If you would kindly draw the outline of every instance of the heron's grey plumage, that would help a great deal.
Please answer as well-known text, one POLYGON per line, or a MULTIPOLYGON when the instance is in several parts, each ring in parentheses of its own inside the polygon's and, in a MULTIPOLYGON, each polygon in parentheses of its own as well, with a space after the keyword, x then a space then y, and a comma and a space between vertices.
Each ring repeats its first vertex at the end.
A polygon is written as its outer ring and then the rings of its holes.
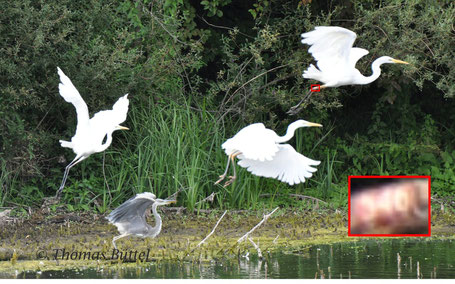
POLYGON ((109 222, 117 227, 121 235, 114 237, 113 241, 114 247, 116 247, 115 242, 117 239, 130 235, 134 235, 140 237, 155 237, 160 233, 162 225, 162 221, 160 216, 157 212, 157 206, 166 205, 171 203, 175 203, 175 200, 169 200, 157 199, 155 195, 149 192, 140 193, 126 201, 113 211, 106 218, 109 222), (147 224, 145 216, 146 211, 149 206, 152 206, 152 211, 155 218, 155 227, 147 224))

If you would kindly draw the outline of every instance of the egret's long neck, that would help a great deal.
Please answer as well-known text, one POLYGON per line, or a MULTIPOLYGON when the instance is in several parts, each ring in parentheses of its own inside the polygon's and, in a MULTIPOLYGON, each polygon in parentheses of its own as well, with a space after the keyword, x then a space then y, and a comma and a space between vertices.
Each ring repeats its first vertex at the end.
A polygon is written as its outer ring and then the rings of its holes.
POLYGON ((97 152, 101 152, 105 150, 109 147, 112 142, 112 132, 109 132, 105 135, 107 135, 107 138, 105 143, 100 145, 97 149, 97 152))
POLYGON ((362 85, 371 83, 372 82, 379 78, 379 77, 381 73, 380 64, 381 66, 384 62, 385 63, 383 58, 380 57, 373 62, 371 67, 373 72, 372 75, 368 76, 362 76, 359 83, 358 84, 362 85))
POLYGON ((283 136, 279 137, 276 142, 279 143, 285 142, 289 140, 294 136, 295 130, 302 126, 298 126, 296 123, 292 123, 288 126, 286 134, 283 136))
POLYGON ((153 237, 154 237, 160 233, 162 225, 162 220, 160 216, 157 212, 157 207, 158 205, 156 201, 152 206, 152 212, 155 218, 155 226, 153 226, 149 232, 149 234, 153 237))

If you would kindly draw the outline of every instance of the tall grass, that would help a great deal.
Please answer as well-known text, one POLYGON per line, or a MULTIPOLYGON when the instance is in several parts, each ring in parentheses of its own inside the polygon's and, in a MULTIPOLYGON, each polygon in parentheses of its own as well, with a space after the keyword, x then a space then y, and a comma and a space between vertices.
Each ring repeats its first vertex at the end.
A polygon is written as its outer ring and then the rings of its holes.
MULTIPOLYGON (((213 184, 224 171, 228 157, 221 148, 222 143, 247 125, 242 122, 227 122, 223 124, 217 123, 217 118, 208 111, 196 111, 185 105, 171 104, 167 105, 155 104, 136 106, 132 100, 125 126, 129 127, 130 131, 116 132, 112 145, 102 154, 95 154, 72 170, 69 180, 65 188, 63 197, 70 210, 89 210, 94 207, 100 212, 104 212, 118 205, 135 194, 147 191, 152 192, 161 198, 165 198, 181 190, 178 199, 178 205, 187 207, 191 210, 195 208, 221 208, 260 209, 273 206, 291 204, 289 198, 282 198, 289 193, 301 193, 309 189, 319 188, 332 182, 324 183, 324 175, 316 175, 302 184, 292 186, 274 179, 258 177, 251 174, 245 169, 237 166, 237 180, 227 188, 213 184), (216 195, 214 203, 199 202, 213 193, 216 195)), ((323 160, 314 149, 323 139, 318 131, 311 129, 298 129, 295 137, 289 143, 295 146, 297 151, 312 159, 323 160)), ((0 206, 7 200, 16 195, 17 189, 11 190, 15 175, 7 171, 4 164, 0 164, 0 206)), ((35 196, 38 201, 43 197, 34 191, 39 189, 33 186, 21 187, 20 197, 35 196)), ((317 171, 328 172, 332 171, 330 165, 322 163, 317 171)), ((60 181, 60 170, 54 181, 47 182, 55 189, 60 181)), ((285 134, 285 129, 275 129, 279 135, 285 134)), ((231 166, 229 176, 233 171, 231 166)))
MULTIPOLYGON (((122 145, 115 145, 115 149, 123 149, 118 151, 108 151, 106 158, 106 173, 112 196, 112 207, 139 192, 150 191, 163 198, 181 190, 178 203, 191 209, 210 206, 224 208, 249 208, 254 209, 264 204, 261 194, 265 193, 274 194, 284 191, 294 191, 288 185, 273 179, 260 178, 252 175, 244 169, 237 167, 237 179, 231 186, 224 188, 220 185, 215 186, 214 182, 223 171, 227 161, 227 157, 221 148, 221 144, 234 133, 225 134, 225 128, 216 122, 216 118, 208 112, 191 110, 188 106, 181 106, 174 104, 164 106, 151 104, 139 109, 131 108, 126 124, 131 130, 125 133, 125 138, 122 145), (214 192, 216 193, 215 203, 211 205, 206 203, 195 204, 214 192)), ((236 132, 246 125, 232 124, 226 126, 236 132)))
POLYGON ((6 164, 6 160, 0 159, 0 207, 6 206, 5 202, 10 199, 11 199, 11 196, 17 194, 17 187, 14 186, 17 185, 18 173, 13 171, 9 170, 6 164))
POLYGON ((111 162, 107 170, 112 188, 113 202, 117 203, 139 192, 150 191, 161 197, 166 197, 183 188, 180 195, 183 196, 184 205, 193 208, 196 202, 204 198, 216 189, 212 184, 217 171, 216 161, 221 160, 223 154, 219 148, 223 137, 223 130, 218 128, 214 118, 207 112, 199 112, 191 111, 189 107, 182 107, 174 104, 166 106, 150 104, 147 108, 133 109, 129 112, 127 123, 131 129, 124 141, 123 150, 117 153, 109 152, 111 162))
POLYGON ((11 181, 11 174, 6 167, 6 163, 3 159, 1 160, 0 161, 0 207, 2 207, 8 195, 10 186, 12 182, 11 181))

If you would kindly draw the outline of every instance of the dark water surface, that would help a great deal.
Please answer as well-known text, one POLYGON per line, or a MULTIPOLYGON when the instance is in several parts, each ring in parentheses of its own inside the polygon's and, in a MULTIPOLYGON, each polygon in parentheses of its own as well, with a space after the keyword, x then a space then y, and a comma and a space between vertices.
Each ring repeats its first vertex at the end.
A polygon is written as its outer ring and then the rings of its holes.
POLYGON ((151 263, 134 268, 114 267, 106 269, 88 269, 38 272, 26 272, 18 274, 16 278, 175 278, 179 279, 208 278, 316 278, 390 278, 455 278, 455 245, 452 240, 430 241, 424 237, 414 239, 396 239, 388 240, 380 239, 328 245, 321 245, 298 249, 290 253, 275 253, 268 255, 266 260, 260 261, 254 254, 247 257, 243 256, 239 259, 222 260, 208 264, 169 262, 151 263), (401 259, 399 264, 397 253, 401 259))

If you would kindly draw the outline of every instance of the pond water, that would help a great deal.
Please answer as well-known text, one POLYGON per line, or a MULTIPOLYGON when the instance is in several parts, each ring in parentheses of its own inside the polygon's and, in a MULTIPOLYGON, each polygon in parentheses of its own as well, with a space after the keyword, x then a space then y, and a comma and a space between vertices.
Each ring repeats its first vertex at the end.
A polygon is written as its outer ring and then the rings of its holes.
POLYGON ((425 238, 419 239, 394 239, 390 240, 376 239, 347 243, 340 243, 329 245, 320 245, 302 248, 286 253, 270 253, 264 261, 259 260, 256 255, 242 256, 238 259, 221 260, 208 264, 169 262, 151 263, 133 268, 121 268, 115 267, 101 270, 93 269, 34 272, 25 272, 18 274, 16 278, 175 278, 179 279, 220 278, 288 278, 292 279, 305 278, 401 278, 455 278, 455 245, 452 240, 430 241, 425 238))

